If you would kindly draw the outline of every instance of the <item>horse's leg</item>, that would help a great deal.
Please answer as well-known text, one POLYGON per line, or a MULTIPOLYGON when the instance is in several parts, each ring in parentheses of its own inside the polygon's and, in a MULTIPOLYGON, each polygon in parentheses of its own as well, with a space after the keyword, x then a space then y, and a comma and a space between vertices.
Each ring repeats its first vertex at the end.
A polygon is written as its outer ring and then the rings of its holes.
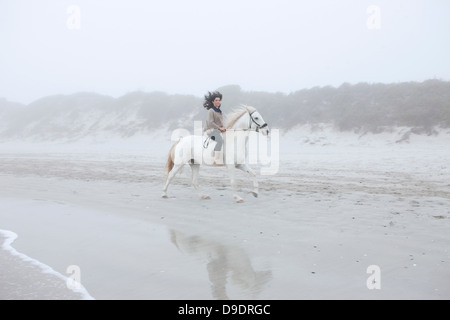
POLYGON ((195 189, 198 193, 202 199, 206 199, 207 200, 212 199, 207 195, 203 194, 199 187, 198 180, 199 176, 199 172, 200 164, 190 164, 192 171, 192 184, 195 189))
POLYGON ((185 164, 178 164, 174 166, 168 175, 165 186, 164 185, 162 197, 164 198, 168 198, 167 194, 167 190, 169 185, 174 177, 180 170, 184 165, 185 164))
POLYGON ((257 177, 253 170, 246 164, 240 164, 236 165, 236 168, 241 170, 249 174, 253 182, 253 189, 252 194, 255 196, 253 197, 258 197, 259 190, 258 189, 259 185, 258 184, 257 177))
POLYGON ((240 203, 244 202, 242 198, 238 196, 236 189, 235 174, 235 165, 233 164, 229 165, 228 163, 227 166, 227 167, 229 174, 230 177, 232 190, 234 199, 236 200, 236 202, 240 203))

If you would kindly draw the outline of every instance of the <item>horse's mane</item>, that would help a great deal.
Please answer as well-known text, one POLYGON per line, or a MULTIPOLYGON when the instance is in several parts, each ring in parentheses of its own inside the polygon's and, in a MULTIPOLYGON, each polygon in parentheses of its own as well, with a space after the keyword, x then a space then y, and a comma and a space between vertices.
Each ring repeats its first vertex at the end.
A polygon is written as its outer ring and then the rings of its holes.
POLYGON ((226 116, 226 126, 227 128, 231 128, 244 114, 248 112, 251 113, 257 110, 253 107, 245 105, 241 105, 241 106, 233 110, 232 111, 231 113, 226 116))

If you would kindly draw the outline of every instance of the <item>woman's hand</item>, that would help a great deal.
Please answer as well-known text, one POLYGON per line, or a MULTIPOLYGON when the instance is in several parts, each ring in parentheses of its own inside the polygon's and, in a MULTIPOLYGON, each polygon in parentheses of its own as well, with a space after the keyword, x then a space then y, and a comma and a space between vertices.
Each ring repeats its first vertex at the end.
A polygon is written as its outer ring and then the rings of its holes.
POLYGON ((222 132, 226 132, 226 128, 223 126, 218 128, 220 129, 219 130, 222 132))

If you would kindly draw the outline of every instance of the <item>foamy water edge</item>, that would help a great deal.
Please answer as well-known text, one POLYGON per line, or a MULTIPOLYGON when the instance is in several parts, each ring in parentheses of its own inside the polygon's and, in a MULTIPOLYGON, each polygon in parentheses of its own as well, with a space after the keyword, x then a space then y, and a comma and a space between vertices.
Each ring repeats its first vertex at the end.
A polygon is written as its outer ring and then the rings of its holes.
MULTIPOLYGON (((24 261, 24 262, 28 262, 40 268, 44 274, 51 274, 57 277, 62 280, 66 283, 70 279, 67 277, 54 270, 49 266, 44 264, 39 261, 19 252, 12 247, 12 243, 18 238, 18 235, 12 231, 0 229, 0 235, 2 235, 6 238, 2 245, 1 244, 1 249, 8 251, 11 254, 18 257, 24 261)), ((84 287, 80 283, 79 288, 67 289, 82 295, 82 300, 95 300, 84 287)))

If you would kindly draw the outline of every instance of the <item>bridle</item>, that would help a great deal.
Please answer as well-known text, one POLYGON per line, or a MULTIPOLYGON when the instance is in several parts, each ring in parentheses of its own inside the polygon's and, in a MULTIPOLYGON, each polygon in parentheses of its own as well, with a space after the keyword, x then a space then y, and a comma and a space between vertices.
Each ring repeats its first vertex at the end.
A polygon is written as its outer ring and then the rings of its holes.
POLYGON ((261 125, 257 122, 255 120, 253 117, 253 113, 254 113, 257 111, 253 111, 252 113, 249 113, 250 120, 249 123, 249 127, 250 131, 252 128, 252 121, 256 126, 256 132, 259 132, 259 130, 264 128, 268 126, 267 122, 261 125))
POLYGON ((235 129, 227 128, 227 131, 252 131, 253 127, 252 129, 253 122, 256 126, 255 132, 259 132, 259 130, 264 128, 268 126, 267 122, 261 125, 253 118, 253 114, 258 111, 256 110, 250 113, 248 110, 249 118, 249 124, 247 129, 235 129))

